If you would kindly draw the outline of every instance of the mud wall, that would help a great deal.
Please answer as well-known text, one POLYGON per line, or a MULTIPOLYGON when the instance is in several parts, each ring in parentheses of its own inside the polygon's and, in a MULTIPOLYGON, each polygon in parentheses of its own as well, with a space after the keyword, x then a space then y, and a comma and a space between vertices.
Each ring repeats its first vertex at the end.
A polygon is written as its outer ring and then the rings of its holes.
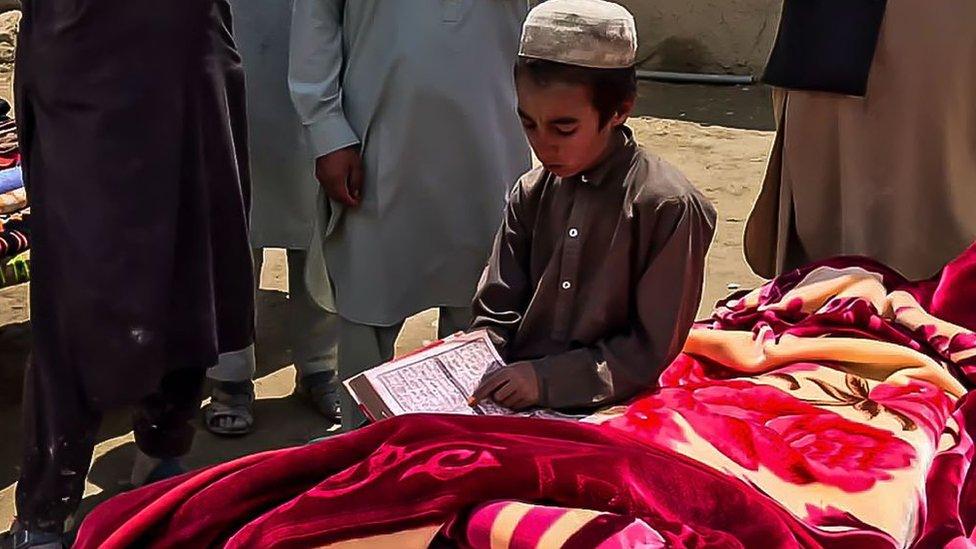
POLYGON ((738 74, 761 73, 775 37, 783 0, 615 0, 629 9, 634 14, 638 27, 641 67, 647 69, 738 74))

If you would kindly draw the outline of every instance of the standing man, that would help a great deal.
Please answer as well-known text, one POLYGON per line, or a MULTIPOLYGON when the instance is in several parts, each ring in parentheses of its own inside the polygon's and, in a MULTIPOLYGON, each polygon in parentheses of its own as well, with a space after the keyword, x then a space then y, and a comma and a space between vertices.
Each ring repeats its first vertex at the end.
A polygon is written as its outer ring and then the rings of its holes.
MULTIPOLYGON (((297 387, 328 421, 338 422, 338 380, 336 376, 338 317, 318 306, 308 292, 305 277, 307 252, 312 238, 319 185, 311 172, 303 129, 289 96, 288 81, 289 38, 293 0, 233 0, 235 40, 240 51, 246 76, 247 107, 253 196, 251 216, 251 243, 254 248, 255 276, 259 281, 264 248, 283 248, 287 250, 289 296, 285 313, 293 361, 298 372, 297 387)), ((206 428, 218 435, 242 435, 252 431, 253 416, 255 360, 253 347, 237 353, 222 355, 217 366, 207 374, 215 381, 211 404, 203 410, 206 428)))
POLYGON ((778 42, 765 78, 776 86, 778 131, 763 188, 747 223, 744 242, 746 258, 756 273, 767 278, 836 255, 866 255, 914 279, 929 278, 976 241, 976 219, 970 206, 976 202, 976 8, 972 0, 897 0, 886 2, 785 2, 778 42))
POLYGON ((249 200, 242 72, 231 35, 229 7, 225 0, 25 0, 20 35, 16 76, 18 120, 27 186, 32 205, 32 258, 31 309, 34 342, 24 393, 24 457, 17 492, 18 517, 4 547, 60 547, 63 525, 79 504, 103 412, 112 407, 135 403, 134 430, 139 451, 132 479, 136 485, 180 473, 179 458, 190 449, 206 368, 214 364, 219 352, 245 348, 253 342, 253 295, 247 221, 249 200))
MULTIPOLYGON (((517 115, 513 73, 522 23, 528 8, 526 0, 414 0, 406 3, 383 0, 296 0, 293 22, 290 79, 291 92, 315 159, 315 173, 330 201, 323 214, 322 249, 329 274, 312 287, 326 290, 323 301, 341 315, 339 365, 343 379, 391 358, 398 333, 407 317, 431 307, 440 307, 440 336, 464 329, 469 325, 471 300, 503 214, 505 198, 514 181, 530 167, 530 157, 517 115)), ((364 418, 344 392, 343 427, 357 426, 364 418)))

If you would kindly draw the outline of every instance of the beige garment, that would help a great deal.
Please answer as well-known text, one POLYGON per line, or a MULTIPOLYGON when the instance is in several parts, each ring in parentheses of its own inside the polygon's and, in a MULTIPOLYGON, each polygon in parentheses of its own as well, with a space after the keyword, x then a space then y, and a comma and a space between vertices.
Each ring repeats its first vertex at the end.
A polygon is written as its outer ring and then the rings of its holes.
POLYGON ((976 240, 976 217, 971 210, 976 201, 976 3, 971 0, 889 0, 865 98, 796 91, 776 93, 779 130, 763 189, 746 226, 745 243, 746 257, 755 272, 767 278, 810 261, 845 254, 868 255, 915 279, 932 275, 976 240))

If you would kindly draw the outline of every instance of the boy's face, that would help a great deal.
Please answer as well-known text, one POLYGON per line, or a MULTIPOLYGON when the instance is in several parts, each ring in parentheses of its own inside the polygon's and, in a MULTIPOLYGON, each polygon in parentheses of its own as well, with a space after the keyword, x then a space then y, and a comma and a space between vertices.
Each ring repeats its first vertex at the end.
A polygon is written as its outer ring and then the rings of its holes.
POLYGON ((528 139, 536 155, 547 170, 562 178, 571 177, 592 168, 601 161, 610 143, 614 127, 626 122, 627 113, 616 115, 601 128, 599 114, 593 104, 590 90, 586 85, 554 82, 541 86, 528 76, 521 75, 516 81, 520 116, 528 139))

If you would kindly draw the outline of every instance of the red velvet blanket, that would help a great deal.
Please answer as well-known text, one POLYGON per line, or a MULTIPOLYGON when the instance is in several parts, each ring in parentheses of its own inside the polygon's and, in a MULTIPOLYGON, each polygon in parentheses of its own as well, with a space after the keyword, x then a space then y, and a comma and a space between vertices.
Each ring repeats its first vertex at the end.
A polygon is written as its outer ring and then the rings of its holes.
POLYGON ((713 318, 695 328, 682 355, 661 377, 661 386, 624 407, 606 410, 581 423, 516 418, 421 416, 395 418, 318 444, 249 456, 113 498, 95 510, 81 526, 77 547, 425 547, 438 532, 460 544, 475 547, 856 547, 976 547, 976 469, 973 465, 976 430, 976 393, 966 393, 976 377, 976 246, 932 280, 912 284, 886 268, 864 259, 842 258, 793 272, 755 291, 719 305, 713 318))

